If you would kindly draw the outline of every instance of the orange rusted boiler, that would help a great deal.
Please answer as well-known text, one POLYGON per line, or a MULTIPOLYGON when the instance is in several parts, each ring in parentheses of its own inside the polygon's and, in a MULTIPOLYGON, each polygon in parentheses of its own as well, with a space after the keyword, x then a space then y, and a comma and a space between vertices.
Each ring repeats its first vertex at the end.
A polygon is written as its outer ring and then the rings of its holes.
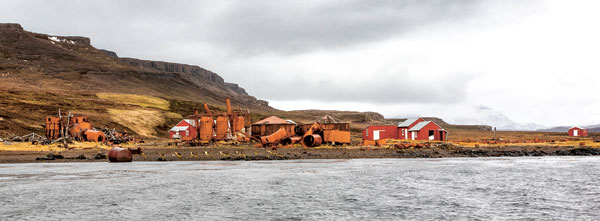
POLYGON ((212 141, 213 139, 214 132, 213 131, 213 118, 210 116, 205 116, 201 117, 199 122, 200 128, 198 131, 199 131, 199 139, 202 141, 212 141))
POLYGON ((50 140, 55 140, 61 137, 61 128, 63 128, 62 123, 59 117, 48 116, 46 117, 45 134, 46 138, 50 140))
POLYGON ((83 135, 83 137, 85 141, 100 142, 104 142, 106 141, 106 137, 104 133, 102 131, 92 130, 86 130, 83 135))
POLYGON ((215 139, 218 140, 223 140, 227 139, 227 134, 229 126, 228 123, 228 118, 225 116, 218 116, 216 120, 215 135, 216 133, 215 139))

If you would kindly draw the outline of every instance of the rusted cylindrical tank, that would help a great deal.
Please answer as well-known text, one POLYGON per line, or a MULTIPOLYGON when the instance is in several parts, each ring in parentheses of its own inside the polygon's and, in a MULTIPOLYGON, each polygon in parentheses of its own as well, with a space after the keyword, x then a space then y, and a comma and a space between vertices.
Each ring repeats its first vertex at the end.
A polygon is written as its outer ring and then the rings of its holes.
POLYGON ((305 134, 305 130, 303 126, 304 125, 298 125, 294 127, 294 131, 297 136, 303 136, 305 134))
POLYGON ((108 156, 110 162, 132 162, 132 154, 130 150, 122 148, 117 147, 110 149, 108 156))
POLYGON ((104 133, 102 131, 92 130, 87 130, 84 132, 84 136, 83 136, 86 141, 98 142, 102 142, 106 141, 106 137, 104 133))
POLYGON ((245 121, 244 117, 240 116, 238 116, 234 121, 234 126, 233 131, 235 132, 239 132, 243 130, 245 125, 245 121))
POLYGON ((306 146, 307 147, 315 147, 321 145, 322 141, 322 137, 320 135, 316 134, 311 134, 313 135, 308 135, 303 138, 303 142, 306 146))
POLYGON ((215 139, 218 140, 224 140, 227 138, 228 122, 228 118, 224 116, 218 116, 216 120, 216 124, 215 131, 216 135, 215 139))
POLYGON ((279 141, 280 141, 285 138, 288 137, 287 131, 283 128, 281 128, 274 133, 268 136, 266 136, 260 137, 261 144, 264 146, 271 145, 275 145, 279 143, 279 141))
POLYGON ((203 141, 212 141, 213 135, 213 118, 209 116, 204 116, 200 118, 199 136, 200 135, 199 139, 203 141))
POLYGON ((92 126, 89 122, 85 122, 81 121, 83 122, 73 124, 68 131, 69 135, 73 137, 77 140, 85 140, 84 136, 84 132, 88 130, 92 130, 93 127, 92 126))
POLYGON ((289 137, 282 140, 281 143, 283 145, 289 145, 298 143, 303 138, 298 136, 297 136, 295 137, 289 137))

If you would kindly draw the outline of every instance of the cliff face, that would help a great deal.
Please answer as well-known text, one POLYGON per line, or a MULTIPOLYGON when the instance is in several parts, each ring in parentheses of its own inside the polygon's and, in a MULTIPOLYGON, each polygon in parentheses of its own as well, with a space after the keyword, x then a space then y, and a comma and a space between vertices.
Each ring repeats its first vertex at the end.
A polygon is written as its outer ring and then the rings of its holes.
POLYGON ((6 70, 13 73, 19 72, 36 73, 40 75, 27 80, 33 85, 38 84, 46 88, 59 88, 65 90, 85 90, 91 92, 110 92, 144 94, 169 98, 196 101, 205 101, 211 103, 221 103, 226 98, 230 98, 242 106, 250 108, 259 108, 271 109, 266 101, 259 100, 249 95, 245 90, 235 83, 228 83, 218 74, 198 66, 159 61, 151 61, 132 58, 119 58, 115 52, 93 48, 90 38, 77 36, 58 36, 25 31, 19 24, 0 24, 0 70, 6 70), (69 79, 63 75, 70 75, 69 79), (67 82, 57 82, 66 80, 67 82))
POLYGON ((215 73, 195 65, 191 65, 175 63, 160 61, 155 61, 143 60, 132 58, 120 58, 120 60, 130 65, 136 66, 145 69, 150 69, 158 71, 165 72, 182 73, 190 76, 190 79, 197 79, 197 84, 201 84, 201 82, 211 82, 215 84, 231 90, 237 93, 248 95, 245 90, 237 85, 237 84, 225 82, 224 79, 215 73))

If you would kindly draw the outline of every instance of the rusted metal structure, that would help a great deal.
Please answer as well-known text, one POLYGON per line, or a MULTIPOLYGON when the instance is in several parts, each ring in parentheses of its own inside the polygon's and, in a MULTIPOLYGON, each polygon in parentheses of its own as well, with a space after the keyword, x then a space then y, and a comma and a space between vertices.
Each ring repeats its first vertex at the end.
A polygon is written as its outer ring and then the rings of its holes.
POLYGON ((289 137, 282 140, 281 139, 281 144, 284 146, 292 145, 300 142, 302 138, 303 137, 297 136, 293 136, 295 137, 289 137))
POLYGON ((320 145, 323 143, 327 143, 335 145, 344 144, 350 144, 350 124, 342 121, 331 116, 327 115, 318 119, 312 124, 308 124, 300 125, 295 128, 295 131, 297 135, 303 136, 301 143, 303 147, 312 147, 320 145))
POLYGON ((280 128, 284 128, 288 134, 295 134, 294 128, 295 128, 297 124, 295 122, 286 120, 275 116, 272 116, 265 118, 252 124, 252 136, 257 137, 267 136, 274 133, 280 129, 280 128))
POLYGON ((84 116, 74 116, 70 113, 63 117, 59 109, 58 117, 48 115, 45 119, 46 124, 45 131, 46 138, 52 141, 52 142, 56 142, 60 140, 65 142, 70 139, 74 139, 80 141, 106 142, 106 135, 101 130, 96 130, 88 120, 88 117, 84 116))
POLYGON ((248 142, 250 137, 248 133, 249 129, 249 111, 243 111, 239 110, 235 111, 231 108, 231 103, 229 98, 226 99, 226 105, 227 109, 225 113, 213 113, 205 102, 203 105, 205 110, 205 114, 199 114, 197 110, 190 116, 188 118, 193 119, 197 134, 196 138, 188 141, 189 144, 194 145, 208 144, 214 141, 233 141, 248 142))
POLYGON ((277 146, 282 140, 289 137, 290 135, 285 128, 281 128, 272 134, 267 136, 262 136, 260 137, 260 141, 263 147, 273 146, 277 146))

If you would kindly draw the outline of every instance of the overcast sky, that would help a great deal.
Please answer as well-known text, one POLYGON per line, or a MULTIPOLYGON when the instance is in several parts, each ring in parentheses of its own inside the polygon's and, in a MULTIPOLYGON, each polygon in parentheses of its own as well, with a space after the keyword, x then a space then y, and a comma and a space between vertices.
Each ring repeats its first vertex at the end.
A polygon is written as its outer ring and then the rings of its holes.
POLYGON ((95 1, 0 1, 0 22, 17 22, 29 31, 60 35, 78 35, 90 37, 95 47, 115 51, 119 56, 199 65, 220 74, 226 81, 240 84, 252 95, 270 102, 273 107, 286 110, 303 109, 325 109, 375 111, 390 117, 437 116, 454 123, 480 123, 500 125, 509 119, 521 124, 533 123, 547 126, 596 124, 600 123, 600 37, 600 1, 530 1, 526 0, 452 1, 407 0, 381 1, 316 0, 312 1, 95 1))

